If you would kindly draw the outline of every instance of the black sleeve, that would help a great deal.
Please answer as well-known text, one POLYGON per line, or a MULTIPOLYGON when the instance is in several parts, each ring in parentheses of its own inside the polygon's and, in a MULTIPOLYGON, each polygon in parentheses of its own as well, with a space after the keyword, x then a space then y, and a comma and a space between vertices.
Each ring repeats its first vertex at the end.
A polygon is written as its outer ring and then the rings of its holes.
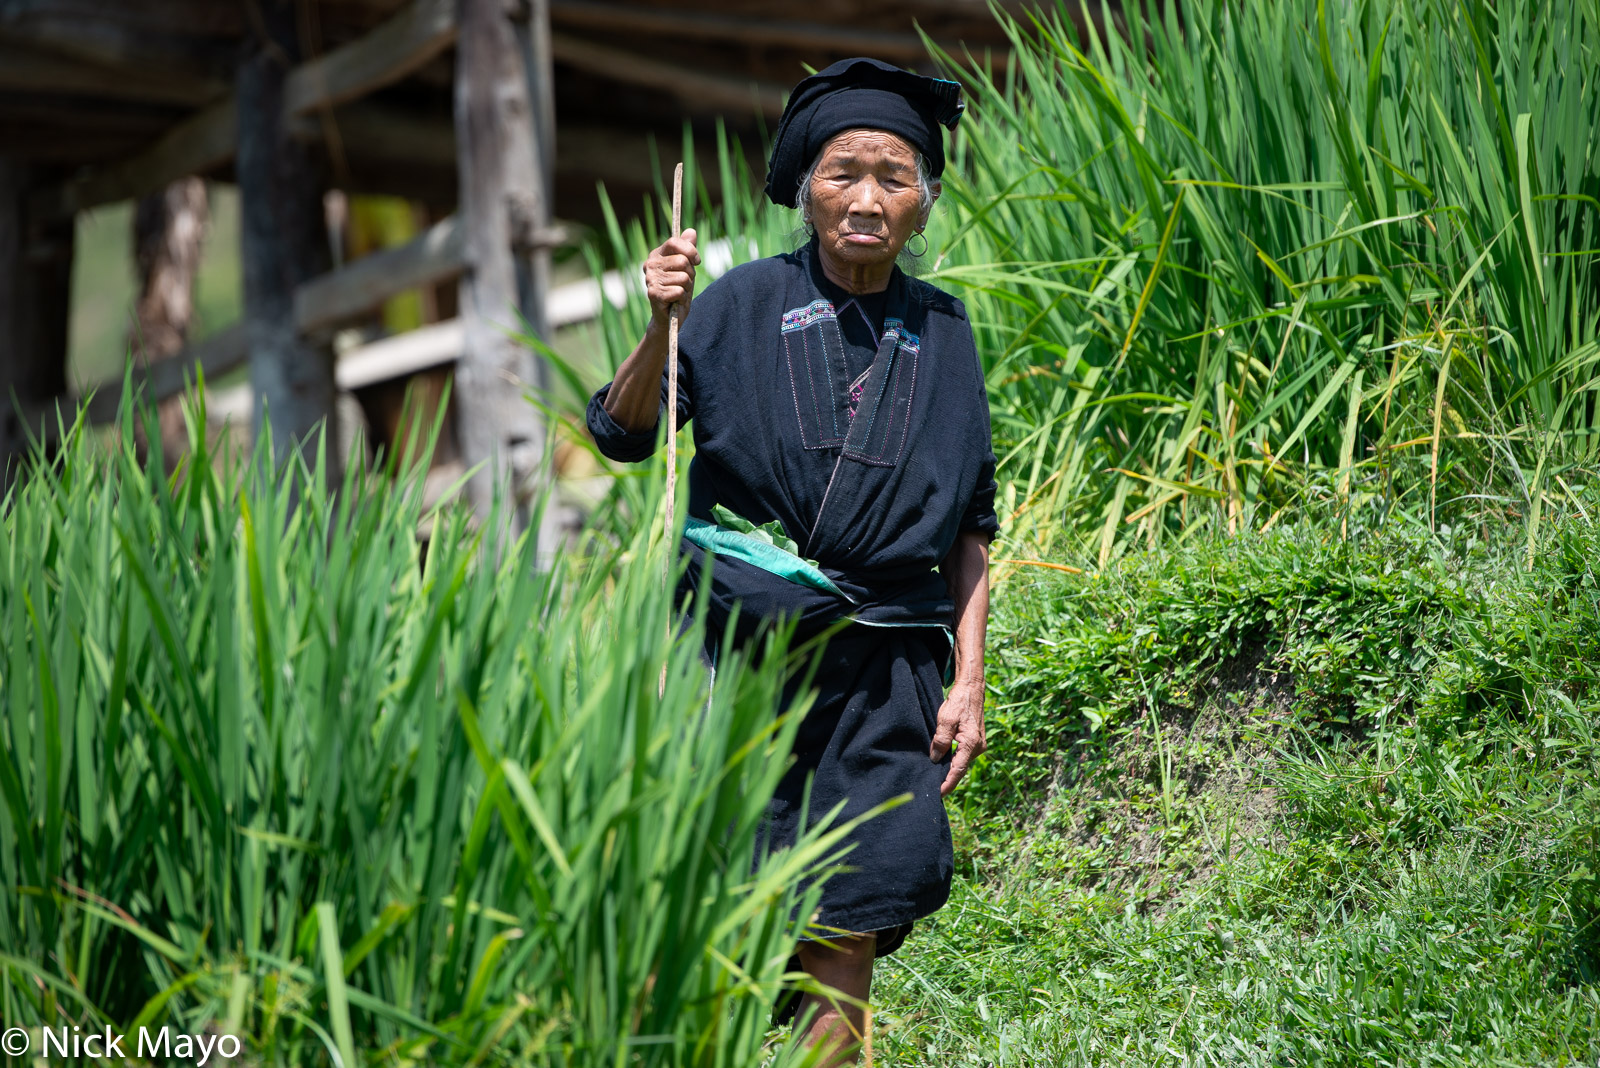
MULTIPOLYGON (((976 374, 977 403, 982 411, 982 441, 983 455, 974 489, 962 516, 958 530, 963 533, 983 533, 991 542, 998 533, 1000 526, 995 508, 997 488, 996 471, 997 464, 993 449, 988 394, 981 362, 977 355, 975 341, 972 341, 972 365, 976 374)), ((968 339, 973 338, 962 302, 950 297, 956 313, 965 325, 968 339)))
POLYGON ((986 535, 991 541, 999 533, 999 521, 994 505, 997 488, 995 475, 996 463, 992 451, 981 468, 977 484, 962 517, 959 528, 962 533, 978 532, 986 535))
MULTIPOLYGON (((646 461, 655 452, 661 413, 665 411, 668 383, 664 370, 661 383, 661 402, 656 425, 637 432, 628 431, 619 425, 606 410, 604 404, 612 383, 603 386, 590 398, 586 413, 586 425, 603 455, 613 460, 631 463, 646 461)), ((691 359, 680 344, 678 387, 678 426, 685 427, 693 416, 691 359)))

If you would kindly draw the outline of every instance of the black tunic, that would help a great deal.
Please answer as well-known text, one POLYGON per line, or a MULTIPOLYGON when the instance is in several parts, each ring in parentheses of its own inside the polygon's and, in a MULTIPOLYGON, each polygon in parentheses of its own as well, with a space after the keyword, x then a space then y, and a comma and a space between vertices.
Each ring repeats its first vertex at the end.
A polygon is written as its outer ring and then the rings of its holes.
MULTIPOLYGON (((880 931, 880 954, 896 947, 911 921, 939 908, 948 895, 952 864, 949 830, 938 789, 946 769, 928 759, 953 621, 953 600, 938 567, 961 532, 996 533, 994 466, 986 392, 969 324, 959 300, 896 269, 886 292, 854 297, 826 280, 813 245, 735 268, 696 297, 680 335, 679 421, 693 427, 696 449, 689 471, 689 515, 709 521, 718 504, 759 525, 775 520, 841 591, 833 593, 793 582, 740 559, 720 555, 711 571, 711 635, 719 635, 736 604, 740 639, 780 616, 799 619, 802 639, 846 618, 855 621, 830 642, 814 684, 820 691, 795 745, 796 760, 770 810, 771 839, 778 847, 794 840, 807 778, 812 779, 811 819, 844 801, 846 818, 907 793, 912 800, 863 825, 847 863, 855 870, 827 881, 819 922, 848 932, 880 931)), ((657 430, 627 433, 603 409, 607 385, 589 402, 588 425, 603 453, 617 460, 641 461, 655 449, 657 430)), ((706 573, 704 550, 685 539, 689 583, 698 587, 706 573)))

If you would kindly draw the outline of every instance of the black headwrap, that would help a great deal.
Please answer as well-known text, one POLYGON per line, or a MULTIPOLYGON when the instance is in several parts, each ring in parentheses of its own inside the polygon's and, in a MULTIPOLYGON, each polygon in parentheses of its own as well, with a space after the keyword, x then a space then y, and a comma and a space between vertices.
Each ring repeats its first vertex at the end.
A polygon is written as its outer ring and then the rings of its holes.
POLYGON ((861 57, 839 61, 800 82, 791 94, 777 129, 768 168, 766 194, 776 205, 796 207, 799 183, 822 146, 836 134, 852 128, 880 129, 900 136, 916 148, 928 163, 933 177, 941 175, 945 161, 941 125, 954 130, 964 109, 957 82, 916 75, 874 59, 861 57))

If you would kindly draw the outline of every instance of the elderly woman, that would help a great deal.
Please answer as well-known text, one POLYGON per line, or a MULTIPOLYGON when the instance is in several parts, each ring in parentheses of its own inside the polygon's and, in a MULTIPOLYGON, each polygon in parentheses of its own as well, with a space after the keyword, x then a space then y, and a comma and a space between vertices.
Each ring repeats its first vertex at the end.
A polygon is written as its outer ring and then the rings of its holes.
MULTIPOLYGON (((921 77, 866 58, 836 63, 797 85, 778 127, 765 191, 778 206, 799 208, 811 240, 797 251, 737 267, 695 297, 696 235, 692 229, 657 248, 643 266, 653 317, 638 346, 589 404, 588 424, 603 452, 619 461, 643 461, 656 447, 670 308, 682 306, 678 418, 692 424, 697 449, 689 471, 688 583, 708 582, 715 636, 738 605, 736 637, 746 641, 774 618, 797 620, 802 638, 848 622, 828 641, 812 685, 818 692, 794 745, 796 758, 768 812, 771 844, 781 848, 799 834, 808 779, 813 820, 842 802, 845 819, 907 794, 910 800, 861 826, 845 872, 826 881, 818 921, 836 936, 800 944, 804 971, 859 1002, 867 1000, 874 958, 898 949, 915 921, 941 908, 948 898, 954 861, 943 801, 982 749, 988 544, 996 531, 994 466, 984 381, 965 311, 957 299, 902 272, 896 258, 927 225, 945 162, 941 126, 954 128, 962 109, 956 83, 921 77), (767 526, 778 545, 738 532, 767 526)), ((862 1032, 857 1007, 815 1004, 810 1036, 838 1045, 834 1063, 848 1063, 851 1032, 862 1032)))

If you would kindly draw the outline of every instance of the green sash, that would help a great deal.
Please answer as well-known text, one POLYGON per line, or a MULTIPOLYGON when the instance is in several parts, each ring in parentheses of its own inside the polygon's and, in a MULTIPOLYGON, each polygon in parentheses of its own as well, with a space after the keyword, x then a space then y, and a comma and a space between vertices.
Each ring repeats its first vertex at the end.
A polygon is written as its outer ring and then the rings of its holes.
POLYGON ((787 537, 778 522, 758 526, 717 504, 712 513, 720 522, 709 522, 691 516, 686 519, 684 536, 707 551, 738 558, 785 579, 833 594, 854 603, 815 563, 798 555, 796 543, 787 537))

